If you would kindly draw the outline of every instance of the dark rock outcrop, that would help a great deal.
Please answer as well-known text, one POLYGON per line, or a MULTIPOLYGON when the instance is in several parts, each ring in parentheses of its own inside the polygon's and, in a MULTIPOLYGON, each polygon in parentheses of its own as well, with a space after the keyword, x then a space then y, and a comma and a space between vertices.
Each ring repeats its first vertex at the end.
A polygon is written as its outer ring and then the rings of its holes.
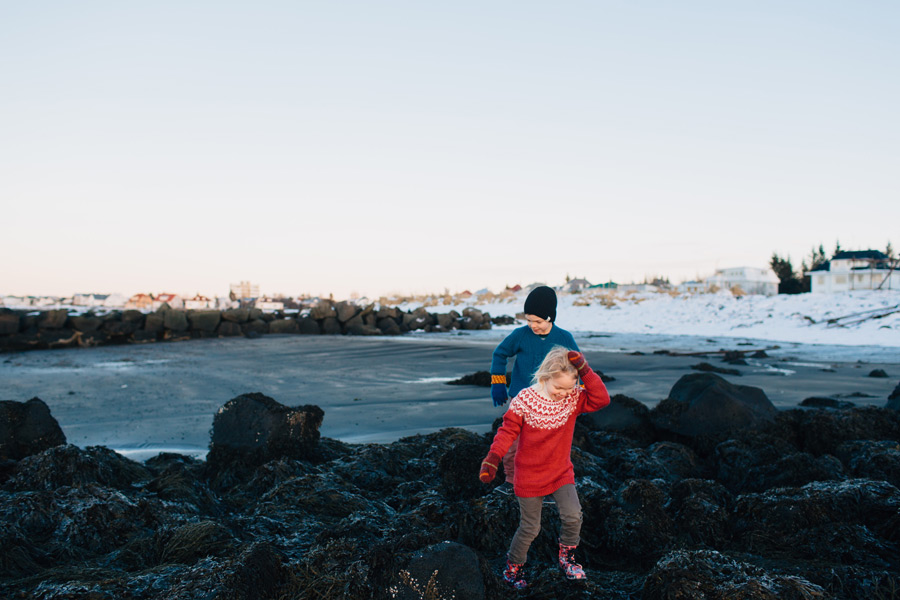
POLYGON ((0 460, 18 460, 42 452, 46 449, 65 444, 66 438, 56 419, 52 416, 46 404, 38 398, 32 398, 26 402, 0 401, 0 460))
POLYGON ((684 375, 673 387, 667 398, 650 412, 651 420, 657 428, 687 437, 722 435, 732 431, 758 426, 775 418, 777 410, 760 388, 735 385, 714 374, 708 373, 684 375))

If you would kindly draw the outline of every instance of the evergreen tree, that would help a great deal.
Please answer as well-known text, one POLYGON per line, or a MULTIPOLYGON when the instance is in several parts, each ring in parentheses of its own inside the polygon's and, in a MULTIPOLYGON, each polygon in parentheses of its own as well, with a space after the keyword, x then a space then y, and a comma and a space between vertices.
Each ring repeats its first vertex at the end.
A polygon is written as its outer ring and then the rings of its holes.
POLYGON ((835 247, 833 255, 834 256, 838 254, 842 251, 842 249, 840 245, 839 240, 836 240, 835 245, 835 247))
POLYGON ((777 253, 773 253, 770 263, 771 268, 779 279, 778 293, 795 294, 804 292, 803 287, 802 274, 798 277, 795 273, 789 257, 785 258, 779 257, 777 253))

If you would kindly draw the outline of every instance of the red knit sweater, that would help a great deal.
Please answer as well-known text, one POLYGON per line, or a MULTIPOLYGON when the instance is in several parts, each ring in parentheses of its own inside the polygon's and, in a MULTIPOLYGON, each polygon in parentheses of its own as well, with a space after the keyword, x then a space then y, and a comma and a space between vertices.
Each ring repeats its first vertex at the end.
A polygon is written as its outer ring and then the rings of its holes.
POLYGON ((570 455, 576 417, 580 414, 600 410, 610 403, 609 393, 599 376, 588 367, 581 375, 585 388, 577 387, 561 401, 554 401, 544 397, 533 387, 522 390, 511 402, 491 447, 491 451, 502 457, 518 437, 519 441, 515 456, 514 489, 516 495, 522 497, 547 496, 566 484, 574 484, 574 471, 570 455))

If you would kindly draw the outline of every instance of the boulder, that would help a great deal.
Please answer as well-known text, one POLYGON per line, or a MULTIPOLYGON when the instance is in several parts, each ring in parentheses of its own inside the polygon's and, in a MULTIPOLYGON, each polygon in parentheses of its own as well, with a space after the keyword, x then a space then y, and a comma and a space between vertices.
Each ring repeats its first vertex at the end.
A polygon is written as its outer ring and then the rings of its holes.
POLYGON ((403 332, 397 322, 394 318, 382 318, 377 321, 376 327, 385 335, 399 335, 403 332))
POLYGON ((69 322, 74 329, 83 332, 95 332, 100 328, 102 321, 99 317, 90 314, 79 316, 71 316, 69 322))
POLYGON ((759 567, 733 559, 715 550, 676 550, 663 557, 654 567, 643 583, 641 600, 668 600, 678 598, 704 600, 807 600, 828 598, 823 588, 797 576, 773 573, 759 567))
POLYGON ((577 419, 593 431, 606 431, 617 432, 643 443, 651 443, 655 438, 655 432, 650 419, 650 411, 644 404, 632 398, 619 394, 612 396, 609 405, 601 410, 582 415, 577 419))
POLYGON ((40 315, 38 325, 40 329, 58 329, 64 327, 68 318, 68 311, 65 309, 57 309, 44 312, 40 315))
POLYGON ((298 329, 298 333, 303 334, 320 334, 321 330, 319 324, 313 319, 309 317, 304 317, 297 319, 298 329))
POLYGON ((411 331, 418 330, 423 330, 430 326, 434 325, 435 321, 432 315, 427 310, 425 307, 419 307, 410 313, 407 313, 403 315, 401 323, 411 331))
POLYGON ((261 319, 253 319, 241 325, 241 329, 244 335, 248 337, 257 337, 269 332, 269 324, 265 321, 261 319))
POLYGON ((807 408, 819 408, 843 410, 854 408, 855 404, 849 401, 841 400, 829 397, 809 397, 800 402, 800 406, 807 408))
POLYGON ((32 398, 26 402, 0 401, 0 460, 19 460, 66 443, 66 438, 56 419, 52 416, 46 404, 38 398, 32 398))
POLYGON ((0 335, 9 335, 18 333, 20 325, 20 319, 19 315, 10 311, 8 312, 0 312, 0 335))
POLYGON ((673 387, 668 396, 650 412, 651 421, 659 429, 687 437, 712 436, 750 427, 756 427, 774 419, 778 411, 760 388, 735 385, 713 373, 699 373, 682 376, 673 387))
POLYGON ((95 485, 122 490, 129 490, 136 482, 150 479, 150 472, 141 464, 126 458, 108 448, 101 446, 94 446, 83 449, 73 445, 67 445, 63 443, 21 460, 17 466, 7 486, 16 491, 53 491, 63 487, 87 487, 95 485))
POLYGON ((401 569, 395 576, 391 589, 391 597, 401 600, 418 600, 422 598, 455 598, 471 600, 480 600, 486 597, 485 585, 481 573, 480 563, 478 554, 467 546, 454 542, 447 541, 424 548, 413 555, 405 569, 401 569))
POLYGON ((299 333, 299 329, 298 322, 294 319, 277 319, 269 322, 269 333, 276 334, 294 334, 299 333))
POLYGON ((398 320, 402 318, 402 313, 398 308, 394 307, 382 307, 375 311, 375 316, 377 320, 388 318, 398 320))
POLYGON ((224 321, 235 323, 246 323, 250 318, 250 310, 247 308, 231 308, 233 309, 228 309, 222 312, 221 317, 224 321))
POLYGON ((477 309, 470 307, 464 309, 460 321, 460 328, 466 330, 474 330, 490 328, 490 316, 477 309))
POLYGON ((656 484, 648 480, 636 479, 627 481, 616 493, 615 504, 608 511, 600 529, 600 542, 609 556, 630 564, 651 564, 667 551, 674 540, 674 522, 665 509, 666 495, 656 484))
POLYGON ((138 310, 131 309, 121 312, 121 321, 128 323, 136 323, 136 328, 140 328, 144 321, 145 317, 144 313, 138 310))
POLYGON ((466 375, 458 379, 446 382, 449 385, 472 385, 482 387, 491 387, 491 373, 488 371, 478 371, 472 374, 466 375))
POLYGON ((889 396, 888 401, 886 408, 894 410, 900 410, 900 382, 898 384, 889 396))
POLYGON ((728 375, 742 376, 742 372, 737 369, 733 369, 718 367, 706 362, 702 362, 691 366, 691 369, 704 372, 709 372, 728 375))
POLYGON ((355 316, 360 313, 359 307, 348 301, 341 301, 334 305, 336 316, 341 323, 346 323, 355 316))
POLYGON ((851 475, 855 477, 886 481, 900 488, 900 445, 895 441, 854 440, 844 443, 837 447, 837 456, 851 475))
POLYGON ((145 332, 160 333, 165 329, 165 315, 158 313, 151 313, 146 316, 144 323, 145 332))
POLYGON ((672 487, 671 500, 667 508, 673 516, 677 537, 683 547, 692 548, 717 546, 730 537, 731 523, 730 519, 734 498, 721 484, 712 480, 690 478, 679 481, 672 487))
POLYGON ((323 334, 334 335, 338 335, 342 333, 342 328, 340 323, 336 317, 327 317, 321 321, 320 327, 323 334))
POLYGON ((164 311, 164 327, 169 330, 175 332, 183 332, 188 330, 189 326, 186 312, 181 310, 175 310, 172 309, 164 311))
POLYGON ((443 313, 436 315, 436 319, 437 325, 446 330, 458 328, 460 324, 460 315, 454 310, 452 310, 448 313, 443 313))
POLYGON ((814 410, 794 409, 781 411, 771 429, 773 433, 784 439, 789 440, 798 450, 818 456, 824 454, 836 455, 837 449, 844 442, 858 440, 891 441, 900 441, 900 412, 871 406, 840 410, 814 410))
POLYGON ((337 319, 337 312, 332 301, 328 300, 320 300, 317 304, 312 307, 310 311, 310 316, 317 321, 321 321, 329 318, 333 318, 337 319))
POLYGON ((877 378, 886 378, 889 376, 888 375, 885 370, 881 369, 873 369, 868 375, 868 377, 877 378))
POLYGON ((297 459, 311 459, 316 457, 316 446, 320 437, 319 430, 325 413, 319 407, 310 405, 293 408, 282 405, 273 399, 260 393, 251 393, 238 396, 226 403, 214 416, 207 466, 218 472, 233 465, 254 467, 282 457, 297 459))
POLYGON ((222 320, 217 329, 219 337, 230 337, 243 335, 240 324, 236 321, 222 320))
POLYGON ((188 320, 190 321, 190 326, 192 330, 212 333, 216 331, 221 319, 221 312, 214 310, 194 310, 187 313, 188 320))
POLYGON ((473 473, 478 473, 482 461, 490 449, 489 444, 473 442, 461 442, 443 453, 438 460, 438 466, 441 478, 441 489, 446 497, 453 500, 474 498, 484 494, 486 488, 473 473))

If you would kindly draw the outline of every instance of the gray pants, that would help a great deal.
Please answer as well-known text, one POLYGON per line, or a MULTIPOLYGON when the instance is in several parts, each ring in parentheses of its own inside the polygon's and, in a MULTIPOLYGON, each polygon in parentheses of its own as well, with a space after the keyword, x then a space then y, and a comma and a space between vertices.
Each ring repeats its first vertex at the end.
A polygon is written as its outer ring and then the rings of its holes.
MULTIPOLYGON (((526 562, 528 549, 541 530, 541 517, 543 497, 518 497, 520 509, 520 521, 519 526, 511 542, 509 550, 509 560, 513 563, 520 564, 526 562)), ((558 508, 561 522, 559 541, 564 545, 577 546, 580 540, 580 532, 583 519, 581 506, 574 484, 566 484, 552 494, 558 508)))

